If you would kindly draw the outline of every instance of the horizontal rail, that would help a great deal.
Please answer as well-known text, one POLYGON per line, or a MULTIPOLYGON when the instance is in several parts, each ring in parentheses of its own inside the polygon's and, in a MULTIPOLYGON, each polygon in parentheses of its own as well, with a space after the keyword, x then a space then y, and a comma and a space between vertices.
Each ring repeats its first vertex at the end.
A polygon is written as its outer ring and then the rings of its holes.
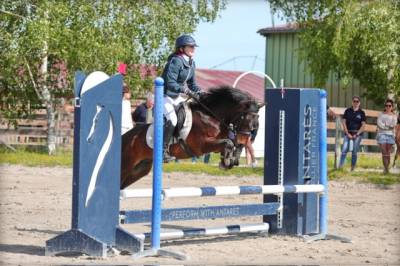
MULTIPOLYGON (((162 194, 164 198, 183 197, 196 197, 215 196, 238 195, 263 194, 297 193, 319 193, 324 192, 324 186, 319 184, 312 185, 288 185, 284 186, 278 185, 244 186, 227 186, 205 187, 188 187, 168 188, 163 190, 162 194)), ((123 199, 130 198, 152 198, 152 189, 135 189, 133 190, 122 190, 119 196, 123 199)))
MULTIPOLYGON (((161 232, 160 235, 161 240, 167 240, 184 238, 204 236, 211 236, 229 234, 235 234, 257 232, 268 232, 269 228, 269 223, 260 223, 258 224, 229 225, 221 227, 205 228, 194 228, 178 230, 172 230, 161 232)), ((134 236, 145 241, 149 241, 152 233, 133 233, 133 237, 134 236)))
MULTIPOLYGON (((230 217, 250 216, 275 215, 279 207, 279 203, 273 203, 238 205, 226 205, 220 206, 198 207, 178 208, 162 209, 162 213, 161 217, 162 221, 194 220, 210 219, 230 217)), ((131 211, 127 211, 120 211, 120 220, 121 224, 144 223, 151 221, 152 210, 135 210, 131 211)))

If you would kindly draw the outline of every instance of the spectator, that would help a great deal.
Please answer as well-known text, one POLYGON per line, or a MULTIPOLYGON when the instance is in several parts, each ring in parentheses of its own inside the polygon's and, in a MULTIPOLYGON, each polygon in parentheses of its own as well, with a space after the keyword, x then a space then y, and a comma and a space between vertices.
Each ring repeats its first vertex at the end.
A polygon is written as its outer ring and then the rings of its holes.
MULTIPOLYGON (((397 119, 396 132, 395 137, 396 149, 396 153, 394 157, 393 166, 394 168, 396 165, 396 161, 399 157, 400 159, 400 114, 398 114, 397 119)), ((400 110, 399 105, 400 107, 400 103, 398 103, 398 107, 400 110)))
POLYGON ((377 123, 377 142, 381 150, 382 156, 382 160, 384 168, 384 172, 386 175, 389 171, 390 159, 390 155, 393 144, 395 144, 395 139, 394 130, 396 126, 397 120, 396 116, 393 111, 394 103, 392 99, 387 99, 385 103, 385 107, 383 112, 378 116, 377 123))
POLYGON ((125 83, 123 86, 123 89, 122 109, 121 126, 122 124, 121 131, 121 135, 122 135, 128 131, 132 128, 133 128, 133 124, 131 116, 131 101, 130 103, 131 95, 129 89, 125 83))
POLYGON ((211 154, 210 153, 206 153, 204 156, 203 161, 205 164, 208 164, 210 160, 211 154))
POLYGON ((245 145, 246 157, 247 161, 247 165, 253 167, 253 168, 257 166, 258 163, 255 157, 254 153, 254 149, 252 145, 256 137, 258 129, 253 129, 255 130, 252 130, 250 135, 247 140, 245 145))
POLYGON ((362 134, 365 126, 366 120, 365 112, 360 108, 360 96, 353 96, 352 101, 352 107, 347 108, 344 113, 343 117, 342 124, 344 135, 341 158, 340 159, 339 168, 343 167, 346 157, 346 156, 351 144, 353 147, 352 151, 351 166, 351 171, 353 171, 356 165, 357 159, 357 154, 362 138, 362 134))
POLYGON ((132 119, 137 123, 148 124, 153 122, 153 112, 154 100, 154 96, 152 93, 148 93, 146 98, 146 102, 143 103, 138 106, 137 107, 132 115, 132 119))

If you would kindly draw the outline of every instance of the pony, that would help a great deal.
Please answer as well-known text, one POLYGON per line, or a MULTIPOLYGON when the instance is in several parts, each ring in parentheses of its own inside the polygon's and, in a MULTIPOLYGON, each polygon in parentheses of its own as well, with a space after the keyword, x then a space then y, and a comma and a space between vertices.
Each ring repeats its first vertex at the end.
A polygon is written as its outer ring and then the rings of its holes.
MULTIPOLYGON (((258 111, 264 104, 257 103, 255 99, 247 93, 240 90, 227 86, 223 86, 214 88, 203 94, 196 100, 192 99, 188 104, 192 112, 192 126, 188 135, 185 141, 186 145, 174 144, 170 145, 169 153, 179 159, 189 158, 195 156, 200 156, 207 153, 214 152, 221 153, 221 157, 220 168, 229 169, 238 164, 240 154, 241 150, 251 131, 258 128, 258 111), (236 133, 233 141, 227 137, 230 129, 236 133)), ((153 150, 146 143, 146 134, 149 124, 137 125, 122 136, 121 177, 121 189, 124 189, 149 173, 152 167, 153 159, 153 150)))

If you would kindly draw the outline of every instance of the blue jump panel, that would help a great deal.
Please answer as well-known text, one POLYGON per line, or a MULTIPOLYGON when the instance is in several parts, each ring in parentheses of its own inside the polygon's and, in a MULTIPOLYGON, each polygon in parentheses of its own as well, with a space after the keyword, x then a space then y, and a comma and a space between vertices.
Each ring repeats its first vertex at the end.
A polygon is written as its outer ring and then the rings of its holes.
MULTIPOLYGON (((162 212, 162 221, 196 220, 220 218, 230 217, 251 216, 271 215, 275 214, 280 204, 276 203, 266 203, 264 204, 234 205, 203 207, 177 208, 163 209, 162 212)), ((126 216, 120 220, 122 224, 142 223, 151 222, 151 210, 138 210, 136 211, 121 211, 120 214, 126 216)))

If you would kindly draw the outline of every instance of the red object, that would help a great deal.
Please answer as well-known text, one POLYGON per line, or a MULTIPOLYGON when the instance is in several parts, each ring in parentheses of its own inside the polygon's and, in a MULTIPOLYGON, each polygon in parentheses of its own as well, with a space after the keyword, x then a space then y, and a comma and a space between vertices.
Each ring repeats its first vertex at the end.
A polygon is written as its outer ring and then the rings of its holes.
POLYGON ((121 63, 118 65, 118 72, 123 75, 125 76, 127 73, 127 64, 121 63))

